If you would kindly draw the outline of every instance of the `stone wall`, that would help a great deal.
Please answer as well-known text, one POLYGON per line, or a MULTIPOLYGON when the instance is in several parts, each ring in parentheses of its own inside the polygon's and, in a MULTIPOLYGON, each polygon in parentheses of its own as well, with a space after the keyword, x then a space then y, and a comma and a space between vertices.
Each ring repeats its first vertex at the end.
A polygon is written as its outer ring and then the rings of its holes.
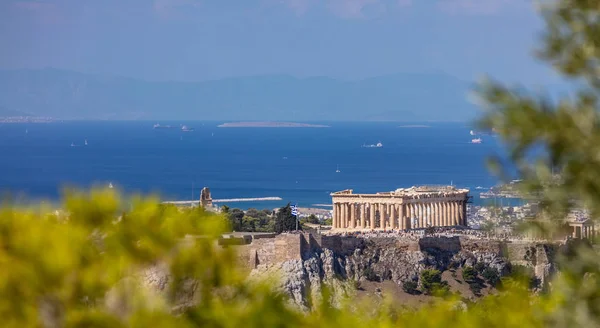
POLYGON ((531 267, 538 277, 549 276, 550 264, 554 262, 554 257, 557 247, 546 244, 537 244, 529 242, 507 242, 496 240, 488 240, 459 237, 424 237, 414 240, 403 238, 386 237, 376 238, 367 238, 351 236, 327 235, 315 235, 308 233, 300 234, 281 234, 267 238, 253 239, 251 243, 246 245, 234 246, 238 251, 239 260, 241 265, 251 269, 261 266, 271 266, 291 260, 305 260, 315 255, 327 250, 340 257, 352 256, 358 250, 363 250, 368 247, 383 249, 392 249, 399 254, 406 252, 421 252, 429 254, 439 252, 449 254, 468 253, 473 255, 482 254, 496 258, 504 258, 511 263, 531 267))
POLYGON ((309 245, 303 234, 280 234, 269 238, 264 236, 252 240, 250 244, 235 246, 238 253, 239 261, 242 266, 247 266, 250 270, 260 265, 269 266, 274 264, 296 259, 301 260, 303 253, 310 250, 309 245))

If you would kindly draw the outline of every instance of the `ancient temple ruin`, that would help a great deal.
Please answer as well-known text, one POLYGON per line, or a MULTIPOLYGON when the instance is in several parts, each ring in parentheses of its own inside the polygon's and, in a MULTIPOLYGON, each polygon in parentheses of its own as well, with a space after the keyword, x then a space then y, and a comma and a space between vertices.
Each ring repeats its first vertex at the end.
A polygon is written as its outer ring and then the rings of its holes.
POLYGON ((350 189, 332 193, 333 209, 333 229, 348 230, 358 230, 411 229, 433 227, 467 226, 466 211, 469 190, 456 188, 452 186, 433 187, 429 185, 396 190, 389 192, 380 192, 373 194, 356 194, 350 189))

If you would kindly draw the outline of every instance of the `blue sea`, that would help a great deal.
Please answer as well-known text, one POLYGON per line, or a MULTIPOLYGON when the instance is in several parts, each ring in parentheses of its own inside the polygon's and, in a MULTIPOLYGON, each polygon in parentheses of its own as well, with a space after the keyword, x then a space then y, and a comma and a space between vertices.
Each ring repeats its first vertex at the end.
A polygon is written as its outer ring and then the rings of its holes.
POLYGON ((482 144, 471 144, 470 127, 465 123, 423 123, 430 127, 406 127, 399 123, 327 123, 331 128, 217 128, 218 122, 159 122, 163 124, 187 125, 196 129, 192 132, 184 132, 178 129, 153 129, 153 122, 70 122, 43 124, 0 124, 0 191, 11 194, 18 199, 43 199, 54 201, 60 199, 64 186, 89 187, 95 185, 106 186, 110 183, 128 193, 158 194, 164 200, 184 200, 197 199, 203 186, 210 187, 214 199, 266 197, 282 197, 282 201, 231 203, 232 207, 274 208, 292 202, 301 207, 313 207, 317 204, 330 204, 330 192, 351 188, 360 193, 371 193, 424 184, 451 184, 472 189, 475 204, 479 202, 477 186, 488 188, 499 182, 486 168, 485 159, 492 155, 502 156, 502 148, 494 136, 483 136, 482 144), (365 148, 360 146, 382 142, 383 148, 365 148))

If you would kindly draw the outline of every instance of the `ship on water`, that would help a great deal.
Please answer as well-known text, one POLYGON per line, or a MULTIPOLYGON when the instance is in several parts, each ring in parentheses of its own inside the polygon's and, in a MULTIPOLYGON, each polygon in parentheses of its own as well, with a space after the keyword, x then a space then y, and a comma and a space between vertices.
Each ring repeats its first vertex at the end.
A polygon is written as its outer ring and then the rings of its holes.
POLYGON ((471 143, 475 144, 479 144, 483 141, 482 140, 481 138, 475 138, 477 139, 473 139, 472 138, 471 143))
POLYGON ((194 128, 191 128, 185 125, 184 124, 181 128, 182 131, 185 132, 189 132, 194 131, 194 128))
POLYGON ((361 146, 364 148, 382 148, 383 146, 384 145, 380 142, 376 143, 378 144, 368 144, 370 145, 364 144, 361 146))
POLYGON ((161 125, 157 123, 158 124, 154 124, 153 127, 155 129, 169 129, 176 128, 170 125, 161 125))

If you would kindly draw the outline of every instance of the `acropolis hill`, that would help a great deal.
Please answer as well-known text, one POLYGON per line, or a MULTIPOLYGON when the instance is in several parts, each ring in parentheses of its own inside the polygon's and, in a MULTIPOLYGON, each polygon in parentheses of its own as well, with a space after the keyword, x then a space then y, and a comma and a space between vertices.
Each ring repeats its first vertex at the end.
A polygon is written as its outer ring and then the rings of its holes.
POLYGON ((273 234, 243 234, 228 236, 220 241, 224 246, 237 244, 239 266, 247 268, 251 277, 260 277, 273 274, 280 277, 278 288, 290 296, 295 304, 306 309, 310 308, 311 298, 325 285, 334 288, 339 295, 356 293, 354 282, 361 282, 365 288, 383 289, 382 293, 391 293, 409 298, 419 298, 402 292, 402 285, 408 281, 420 282, 420 273, 426 269, 436 269, 442 272, 443 279, 448 281, 450 288, 467 298, 477 298, 469 289, 469 284, 460 283, 462 268, 478 265, 496 270, 500 276, 509 274, 515 265, 530 268, 539 284, 538 289, 546 288, 550 277, 556 270, 555 259, 561 245, 557 243, 493 239, 465 230, 448 230, 431 235, 404 233, 387 233, 383 232, 327 234, 295 233, 273 234))
MULTIPOLYGON (((219 241, 220 246, 235 249, 239 266, 249 273, 249 280, 271 274, 280 278, 275 286, 291 297, 294 304, 304 309, 310 309, 313 299, 324 286, 331 287, 335 295, 351 295, 366 292, 390 293, 401 298, 401 302, 415 300, 426 302, 428 296, 408 294, 402 289, 405 283, 421 284, 421 273, 427 269, 438 269, 451 290, 466 298, 478 297, 462 279, 462 272, 464 268, 477 266, 495 272, 500 276, 509 275, 517 264, 530 269, 537 283, 537 289, 546 289, 550 276, 556 271, 555 258, 564 243, 530 240, 508 235, 501 238, 492 237, 484 232, 467 228, 465 208, 469 199, 468 190, 447 186, 422 186, 372 194, 356 194, 351 190, 331 193, 334 209, 334 229, 314 232, 293 232, 280 234, 239 232, 225 234, 219 241)), ((201 206, 215 210, 209 188, 203 188, 200 199, 201 206)), ((165 282, 166 277, 161 277, 159 272, 153 271, 148 276, 149 281, 165 282)), ((488 292, 494 287, 488 282, 484 289, 488 292)))

